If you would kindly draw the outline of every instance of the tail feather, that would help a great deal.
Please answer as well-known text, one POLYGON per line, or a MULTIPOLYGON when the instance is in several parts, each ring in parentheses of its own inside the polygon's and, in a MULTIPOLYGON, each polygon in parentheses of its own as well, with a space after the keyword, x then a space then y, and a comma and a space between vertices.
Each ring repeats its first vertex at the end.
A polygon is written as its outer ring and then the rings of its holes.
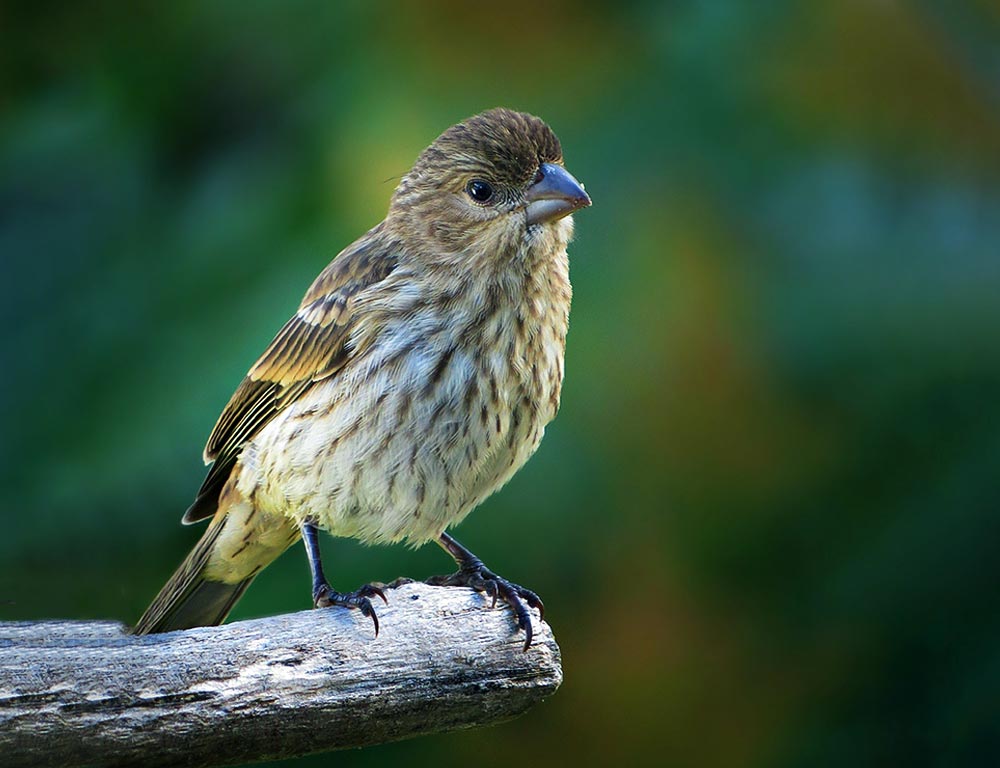
POLYGON ((213 520, 197 544, 156 597, 132 630, 132 634, 139 635, 221 624, 257 574, 233 584, 205 579, 204 573, 206 565, 225 523, 225 517, 221 515, 213 520))
POLYGON ((236 584, 228 584, 203 580, 197 581, 183 599, 170 601, 161 614, 142 618, 133 630, 133 634, 145 634, 221 624, 252 581, 252 578, 236 584))

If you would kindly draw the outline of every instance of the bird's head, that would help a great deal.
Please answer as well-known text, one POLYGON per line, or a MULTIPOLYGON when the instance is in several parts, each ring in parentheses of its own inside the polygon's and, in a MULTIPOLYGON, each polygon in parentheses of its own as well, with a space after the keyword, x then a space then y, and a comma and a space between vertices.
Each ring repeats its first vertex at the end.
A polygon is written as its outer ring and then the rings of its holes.
POLYGON ((540 118, 498 107, 481 113, 447 129, 419 156, 411 171, 402 179, 394 195, 387 220, 408 239, 424 243, 438 253, 467 258, 476 254, 494 258, 508 258, 536 247, 565 246, 572 233, 571 213, 592 203, 583 186, 564 169, 560 141, 540 118))

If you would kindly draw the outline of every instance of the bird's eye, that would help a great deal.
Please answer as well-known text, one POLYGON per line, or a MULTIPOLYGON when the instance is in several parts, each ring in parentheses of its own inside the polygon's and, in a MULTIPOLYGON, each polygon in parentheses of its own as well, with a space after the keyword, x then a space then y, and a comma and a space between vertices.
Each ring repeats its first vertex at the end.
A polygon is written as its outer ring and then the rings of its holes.
POLYGON ((485 203, 491 200, 494 194, 494 189, 488 182, 481 180, 472 180, 467 184, 466 189, 467 194, 475 201, 479 203, 485 203))

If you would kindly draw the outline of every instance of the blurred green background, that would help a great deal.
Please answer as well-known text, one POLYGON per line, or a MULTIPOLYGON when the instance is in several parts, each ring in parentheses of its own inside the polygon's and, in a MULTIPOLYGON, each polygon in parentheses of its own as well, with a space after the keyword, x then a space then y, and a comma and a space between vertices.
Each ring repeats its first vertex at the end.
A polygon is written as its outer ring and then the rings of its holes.
MULTIPOLYGON (((541 593, 564 654, 566 682, 556 696, 512 724, 334 755, 337 765, 658 764, 704 766, 983 766, 1000 761, 1000 11, 995 1, 758 2, 420 4, 215 2, 52 4, 4 3, 0 10, 0 231, 2 323, 0 618, 136 618, 199 534, 178 522, 203 476, 201 445, 232 390, 329 258, 382 217, 396 178, 447 125, 498 103, 541 114, 562 138, 568 166, 593 195, 594 207, 579 214, 571 259, 575 292, 562 411, 530 465, 458 529, 458 536, 497 570, 541 593)), ((335 586, 446 572, 451 562, 437 549, 373 548, 327 539, 323 544, 335 586)), ((309 606, 307 561, 295 550, 262 575, 234 614, 237 619, 309 606)))

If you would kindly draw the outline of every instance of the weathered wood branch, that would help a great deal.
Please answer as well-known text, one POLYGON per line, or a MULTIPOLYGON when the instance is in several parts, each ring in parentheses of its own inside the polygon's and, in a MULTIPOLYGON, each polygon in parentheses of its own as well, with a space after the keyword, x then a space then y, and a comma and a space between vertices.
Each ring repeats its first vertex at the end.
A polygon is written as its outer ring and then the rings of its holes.
POLYGON ((382 632, 375 639, 370 621, 357 611, 336 609, 309 611, 214 627, 140 637, 130 636, 115 622, 0 623, 0 753, 3 766, 158 765, 212 766, 254 761, 385 742, 429 733, 493 723, 514 717, 557 690, 562 678, 559 649, 548 626, 535 617, 535 641, 526 653, 511 612, 466 589, 435 587, 415 583, 388 590, 389 606, 378 606, 382 632))

